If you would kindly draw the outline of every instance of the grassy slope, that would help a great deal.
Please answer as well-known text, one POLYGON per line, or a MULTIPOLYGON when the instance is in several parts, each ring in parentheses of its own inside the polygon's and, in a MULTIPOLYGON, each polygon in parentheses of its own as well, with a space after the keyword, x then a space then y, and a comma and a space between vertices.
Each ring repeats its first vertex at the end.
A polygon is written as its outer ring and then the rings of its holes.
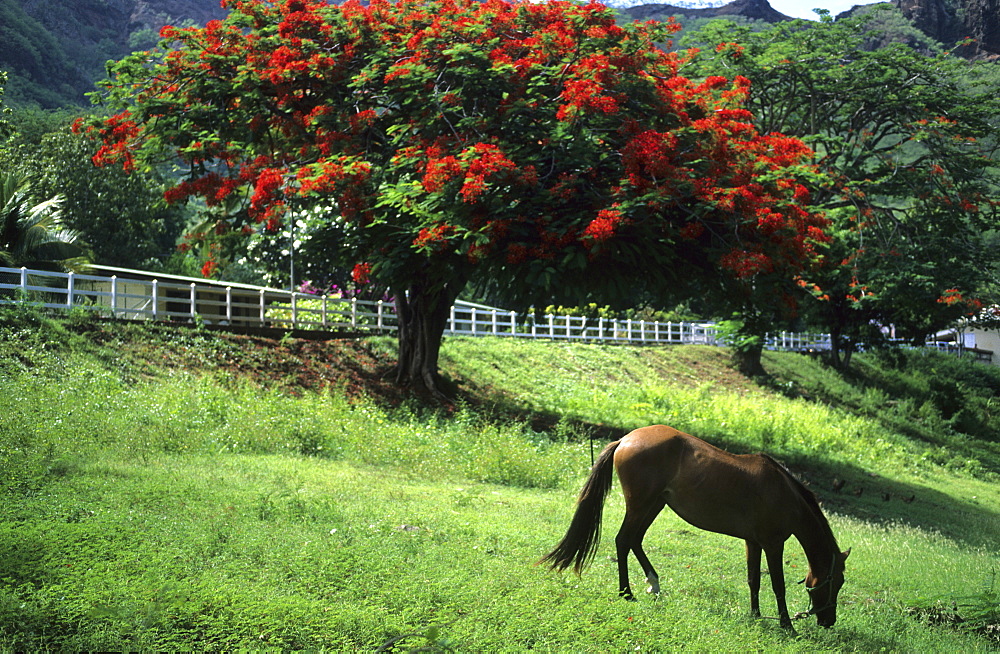
MULTIPOLYGON (((871 360, 862 360, 852 378, 846 380, 816 360, 796 354, 766 353, 764 366, 777 376, 769 387, 762 387, 731 371, 725 350, 704 346, 647 349, 501 340, 485 350, 473 339, 453 339, 446 349, 446 369, 458 378, 475 380, 475 393, 487 398, 505 413, 523 412, 551 420, 575 421, 584 432, 599 437, 615 437, 642 425, 665 422, 733 451, 766 451, 782 459, 807 481, 828 506, 864 519, 885 522, 900 521, 1000 547, 1000 490, 995 483, 1000 459, 996 441, 970 438, 947 429, 936 414, 924 425, 899 410, 901 404, 912 405, 910 398, 865 390, 866 383, 885 390, 890 372, 871 360), (909 433, 891 427, 906 422, 909 433), (844 482, 839 493, 833 491, 834 481, 844 482)), ((940 366, 950 363, 944 354, 933 358, 940 366)), ((906 375, 896 375, 898 386, 905 386, 906 375)))
MULTIPOLYGON (((732 374, 721 351, 708 348, 651 349, 469 339, 448 340, 443 365, 468 407, 431 415, 384 384, 393 346, 384 339, 324 344, 212 336, 194 332, 85 327, 82 335, 38 325, 2 330, 0 451, 4 500, 0 537, 0 626, 0 648, 136 649, 278 647, 370 648, 410 631, 409 647, 444 634, 461 650, 623 651, 664 649, 814 651, 966 651, 984 646, 983 638, 916 620, 904 611, 919 598, 976 593, 996 566, 998 498, 989 443, 914 427, 903 433, 886 427, 921 407, 903 397, 877 397, 860 386, 884 373, 874 367, 839 389, 831 374, 803 356, 774 355, 766 362, 791 400, 732 374), (590 457, 587 436, 603 439, 649 422, 669 422, 734 450, 769 450, 792 465, 822 495, 842 546, 854 546, 837 629, 828 632, 800 622, 801 640, 790 639, 770 621, 747 620, 741 544, 729 538, 692 530, 673 515, 663 514, 647 538, 647 549, 666 584, 661 601, 616 602, 607 528, 603 553, 582 578, 545 573, 529 565, 561 536, 590 457), (856 406, 854 415, 802 397, 856 406), (363 391, 374 398, 347 403, 342 397, 363 391), (847 480, 840 494, 831 490, 833 479, 847 480)), ((796 544, 789 543, 787 577, 800 574, 805 560, 796 544)), ((606 519, 610 527, 621 517, 621 498, 613 492, 606 519)), ((789 591, 793 609, 806 602, 796 586, 789 591)), ((765 614, 773 603, 764 591, 765 614)))

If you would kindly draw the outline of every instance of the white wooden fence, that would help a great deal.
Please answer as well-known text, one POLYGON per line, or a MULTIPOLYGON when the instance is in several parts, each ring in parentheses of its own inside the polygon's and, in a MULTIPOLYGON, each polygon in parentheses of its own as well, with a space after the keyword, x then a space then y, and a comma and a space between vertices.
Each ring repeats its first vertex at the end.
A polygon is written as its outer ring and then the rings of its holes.
MULTIPOLYGON (((0 267, 0 304, 26 301, 47 309, 84 311, 107 317, 132 320, 188 321, 208 324, 322 331, 354 331, 385 333, 398 329, 393 303, 314 295, 248 285, 166 276, 162 279, 65 273, 0 267)), ((446 335, 495 336, 642 344, 721 344, 716 325, 710 322, 657 322, 556 315, 545 315, 540 321, 531 316, 521 317, 515 312, 459 301, 452 307, 446 335)), ((829 349, 829 335, 780 332, 768 338, 767 348, 783 350, 810 350, 829 349)))

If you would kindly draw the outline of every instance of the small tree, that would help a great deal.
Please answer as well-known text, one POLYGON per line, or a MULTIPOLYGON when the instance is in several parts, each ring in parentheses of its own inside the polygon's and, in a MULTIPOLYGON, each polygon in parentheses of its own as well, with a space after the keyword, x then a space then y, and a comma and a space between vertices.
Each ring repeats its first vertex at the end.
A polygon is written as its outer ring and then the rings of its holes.
POLYGON ((111 265, 130 267, 148 267, 153 260, 165 259, 175 250, 178 239, 183 232, 181 207, 168 207, 163 198, 164 180, 153 170, 144 170, 127 173, 117 166, 95 169, 91 162, 93 151, 91 140, 66 130, 67 121, 61 128, 41 136, 38 143, 18 143, 3 151, 3 156, 12 161, 15 169, 31 179, 31 189, 36 201, 56 195, 62 195, 61 212, 64 225, 77 232, 91 245, 95 261, 111 265))
POLYGON ((89 249, 76 232, 65 228, 62 223, 60 208, 62 200, 60 195, 39 203, 31 200, 32 195, 28 179, 10 171, 0 172, 0 261, 4 266, 23 267, 45 270, 78 270, 90 260, 89 249))
POLYGON ((488 276, 513 293, 568 291, 580 297, 605 296, 637 285, 680 296, 708 288, 740 289, 740 301, 810 264, 825 221, 803 209, 806 193, 799 181, 810 153, 798 139, 758 134, 742 104, 748 92, 747 79, 713 76, 697 82, 678 75, 685 58, 656 48, 677 26, 658 23, 617 26, 614 12, 599 4, 443 0, 328 4, 316 1, 230 0, 230 18, 198 28, 164 30, 166 53, 137 55, 114 65, 107 98, 120 112, 91 129, 104 141, 94 160, 133 166, 137 157, 178 156, 188 163, 188 177, 167 194, 173 202, 197 195, 222 211, 213 232, 235 231, 247 225, 274 230, 294 207, 324 203, 350 254, 355 280, 377 279, 395 293, 399 322, 399 380, 436 392, 438 351, 450 305, 473 275, 488 276))

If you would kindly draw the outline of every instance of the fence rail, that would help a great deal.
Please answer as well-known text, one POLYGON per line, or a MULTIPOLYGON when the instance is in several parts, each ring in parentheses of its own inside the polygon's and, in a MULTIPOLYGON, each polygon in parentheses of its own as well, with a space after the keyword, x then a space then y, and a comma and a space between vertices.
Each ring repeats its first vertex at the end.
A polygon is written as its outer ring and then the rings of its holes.
MULTIPOLYGON (((387 333, 397 330, 395 309, 392 303, 305 294, 284 290, 185 278, 145 279, 0 267, 0 304, 29 301, 47 309, 87 311, 101 316, 131 320, 184 321, 247 327, 268 327, 299 330, 387 333)), ((547 315, 538 320, 532 316, 459 301, 452 307, 445 333, 451 335, 494 336, 643 344, 722 344, 716 325, 710 322, 656 322, 627 319, 593 319, 577 316, 547 315)), ((769 336, 766 346, 770 349, 791 350, 829 349, 829 335, 780 332, 769 336)))

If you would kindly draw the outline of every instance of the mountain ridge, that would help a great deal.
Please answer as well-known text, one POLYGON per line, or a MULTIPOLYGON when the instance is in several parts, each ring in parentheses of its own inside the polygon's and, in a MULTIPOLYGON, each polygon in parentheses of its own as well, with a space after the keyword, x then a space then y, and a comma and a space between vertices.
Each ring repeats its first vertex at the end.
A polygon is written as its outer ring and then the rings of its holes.
POLYGON ((724 16, 738 16, 749 19, 770 22, 779 22, 793 20, 793 18, 777 11, 772 8, 767 0, 735 0, 720 6, 693 8, 667 4, 644 4, 622 9, 622 11, 635 20, 643 20, 656 15, 669 15, 675 12, 680 15, 696 18, 712 18, 724 16))

